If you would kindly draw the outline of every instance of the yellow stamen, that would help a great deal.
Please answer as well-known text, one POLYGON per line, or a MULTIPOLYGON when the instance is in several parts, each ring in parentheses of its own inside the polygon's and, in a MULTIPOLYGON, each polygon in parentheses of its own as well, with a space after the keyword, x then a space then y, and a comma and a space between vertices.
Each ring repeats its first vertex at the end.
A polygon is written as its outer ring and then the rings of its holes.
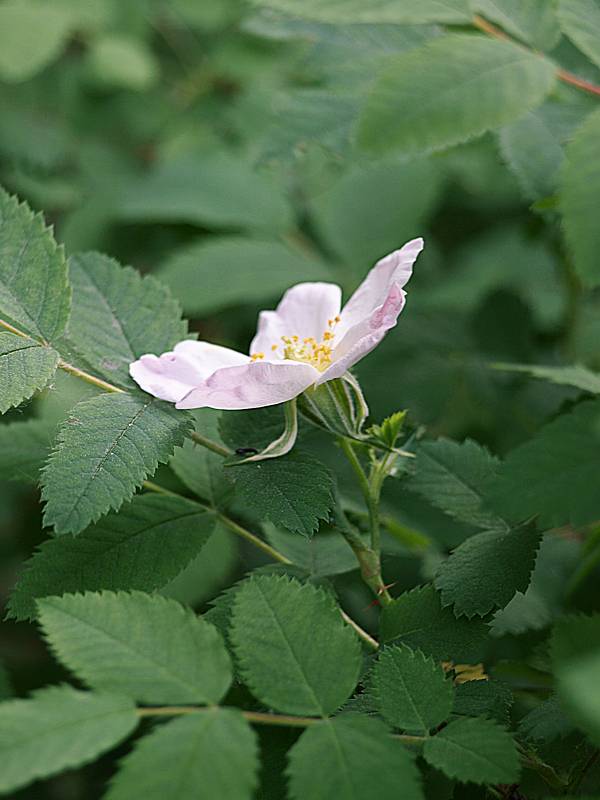
POLYGON ((258 352, 260 353, 255 353, 250 356, 252 361, 256 361, 262 359, 265 357, 263 352, 258 352))

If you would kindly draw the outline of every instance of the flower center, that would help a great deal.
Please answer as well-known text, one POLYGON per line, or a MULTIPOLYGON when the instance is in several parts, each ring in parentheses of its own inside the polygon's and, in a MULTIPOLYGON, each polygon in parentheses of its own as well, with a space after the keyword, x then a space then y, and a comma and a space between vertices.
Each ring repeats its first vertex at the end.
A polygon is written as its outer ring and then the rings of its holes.
MULTIPOLYGON (((308 337, 301 339, 298 335, 286 336, 281 336, 281 344, 275 343, 270 347, 273 352, 280 351, 284 358, 309 364, 322 372, 330 366, 333 347, 332 343, 335 336, 334 330, 341 318, 337 315, 335 318, 328 320, 328 329, 323 332, 321 341, 317 341, 314 337, 308 337)), ((265 359, 265 354, 260 352, 251 354, 251 359, 255 361, 265 359)))

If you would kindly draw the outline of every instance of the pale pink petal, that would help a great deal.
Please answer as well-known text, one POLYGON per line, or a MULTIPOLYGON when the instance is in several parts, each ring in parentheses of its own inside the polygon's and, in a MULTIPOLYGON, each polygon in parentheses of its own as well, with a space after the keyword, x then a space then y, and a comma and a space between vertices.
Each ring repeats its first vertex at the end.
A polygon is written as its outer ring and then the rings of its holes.
POLYGON ((281 336, 297 336, 301 339, 311 337, 321 342, 323 334, 328 328, 328 321, 334 318, 340 313, 341 303, 341 288, 335 284, 316 282, 298 284, 286 291, 275 312, 261 312, 257 333, 251 345, 250 353, 264 352, 265 357, 272 357, 272 344, 281 345, 281 336))
POLYGON ((397 284, 392 284, 384 303, 380 306, 368 317, 350 328, 332 353, 332 365, 320 375, 317 385, 332 379, 341 377, 344 373, 375 348, 383 339, 388 331, 395 326, 398 317, 405 303, 405 293, 397 284))
POLYGON ((377 309, 384 304, 393 284, 402 289, 411 277, 413 264, 423 248, 424 244, 422 237, 410 241, 401 248, 378 261, 344 307, 341 314, 341 322, 336 332, 339 335, 343 335, 353 326, 363 321, 377 309))
POLYGON ((150 354, 144 355, 130 365, 129 370, 131 376, 143 390, 162 400, 176 402, 220 368, 248 364, 249 357, 232 350, 205 342, 186 340, 176 345, 173 351, 167 352, 158 357, 150 354))
POLYGON ((207 407, 228 410, 260 408, 285 402, 299 395, 317 380, 320 374, 315 368, 305 363, 285 360, 275 363, 258 361, 218 370, 203 383, 196 387, 177 403, 177 408, 186 409, 207 407))

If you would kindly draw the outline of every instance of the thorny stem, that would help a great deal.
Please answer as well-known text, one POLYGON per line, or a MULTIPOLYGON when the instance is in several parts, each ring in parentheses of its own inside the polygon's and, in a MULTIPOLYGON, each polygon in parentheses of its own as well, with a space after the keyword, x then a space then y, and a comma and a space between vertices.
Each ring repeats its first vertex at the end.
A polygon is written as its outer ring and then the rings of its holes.
MULTIPOLYGON (((559 67, 556 67, 556 76, 559 80, 589 93, 600 96, 600 86, 594 84, 570 72, 559 67)), ((498 39, 513 42, 514 40, 502 30, 486 20, 478 14, 473 16, 472 24, 477 28, 488 35, 498 39)))

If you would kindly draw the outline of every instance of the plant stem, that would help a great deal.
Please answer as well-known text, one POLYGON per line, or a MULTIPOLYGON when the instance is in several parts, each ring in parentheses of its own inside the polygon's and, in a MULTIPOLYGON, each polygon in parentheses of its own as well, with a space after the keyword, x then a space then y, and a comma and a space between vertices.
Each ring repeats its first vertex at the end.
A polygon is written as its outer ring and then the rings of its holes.
POLYGON ((126 390, 120 388, 108 382, 94 376, 60 359, 57 366, 64 371, 74 376, 79 378, 96 387, 111 393, 126 393, 126 390))
MULTIPOLYGON (((560 81, 592 94, 600 96, 600 86, 583 79, 572 73, 559 67, 556 67, 556 76, 560 81)), ((502 30, 491 23, 479 15, 475 14, 473 18, 472 25, 488 35, 498 39, 515 43, 514 39, 508 35, 502 30)), ((523 48, 535 53, 538 52, 527 48, 523 48)))
POLYGON ((225 446, 218 443, 195 431, 190 434, 190 438, 196 443, 215 453, 220 456, 227 457, 232 455, 234 452, 225 446))
POLYGON ((237 535, 249 542, 264 552, 277 562, 288 565, 293 563, 291 560, 254 534, 238 523, 223 513, 217 512, 216 516, 226 527, 237 535))

